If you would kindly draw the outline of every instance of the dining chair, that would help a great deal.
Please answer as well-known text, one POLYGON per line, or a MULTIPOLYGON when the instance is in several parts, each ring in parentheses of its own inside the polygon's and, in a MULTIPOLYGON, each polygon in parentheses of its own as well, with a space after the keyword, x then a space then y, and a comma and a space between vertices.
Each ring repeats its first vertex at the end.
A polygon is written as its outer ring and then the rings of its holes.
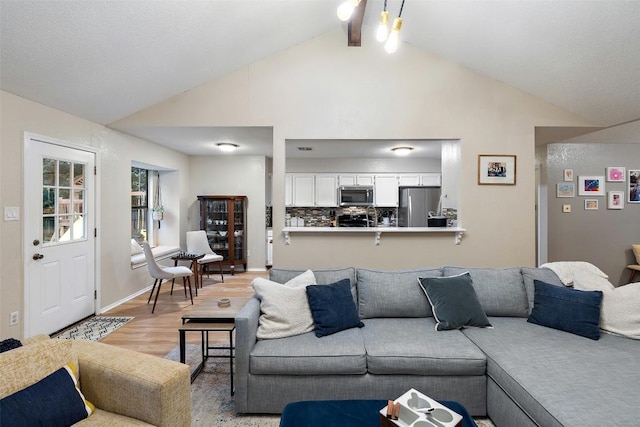
POLYGON ((640 274, 640 244, 636 245, 632 245, 632 249, 635 257, 636 259, 636 264, 633 264, 627 265, 627 269, 631 270, 631 275, 628 283, 632 283, 634 281, 635 277, 639 272, 640 274))
POLYGON ((149 273, 155 280, 147 303, 149 303, 152 297, 157 283, 157 289, 152 310, 152 313, 154 313, 158 297, 163 280, 168 280, 182 277, 186 298, 186 290, 188 286, 192 306, 193 304, 193 298, 190 279, 193 272, 187 267, 183 266, 167 267, 159 265, 154 257, 148 242, 144 241, 142 246, 147 264, 149 273))
POLYGON ((198 231, 188 231, 186 234, 186 240, 187 252, 196 252, 206 254, 203 258, 199 259, 197 263, 199 267, 200 281, 200 286, 202 287, 202 280, 204 269, 207 266, 207 274, 209 273, 208 268, 208 264, 218 262, 221 276, 221 281, 224 282, 222 260, 223 262, 224 257, 215 253, 210 247, 206 233, 203 229, 198 231))

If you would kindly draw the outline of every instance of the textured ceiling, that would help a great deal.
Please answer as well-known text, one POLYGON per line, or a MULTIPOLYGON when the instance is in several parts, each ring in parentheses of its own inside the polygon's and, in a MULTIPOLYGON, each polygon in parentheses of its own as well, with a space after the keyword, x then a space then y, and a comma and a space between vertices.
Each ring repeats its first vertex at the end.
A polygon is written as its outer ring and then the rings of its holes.
MULTIPOLYGON (((181 1, 111 0, 62 1, 58 0, 0 0, 0 86, 3 90, 102 124, 108 124, 223 75, 244 65, 337 28, 347 28, 335 16, 336 6, 343 0, 185 0, 181 1)), ((406 0, 403 16, 402 40, 529 93, 588 119, 599 127, 640 119, 640 1, 540 0, 406 0)), ((371 33, 383 0, 368 0, 362 43, 374 43, 371 33)), ((401 0, 388 0, 391 15, 396 14, 401 0)), ((187 152, 187 138, 179 145, 187 152)))

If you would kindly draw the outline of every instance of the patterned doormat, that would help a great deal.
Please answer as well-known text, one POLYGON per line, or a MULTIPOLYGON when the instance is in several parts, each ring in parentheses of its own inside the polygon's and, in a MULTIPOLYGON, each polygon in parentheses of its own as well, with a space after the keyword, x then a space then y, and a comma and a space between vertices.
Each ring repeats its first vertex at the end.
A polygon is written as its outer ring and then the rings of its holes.
POLYGON ((97 341, 124 325, 133 319, 135 317, 118 317, 96 316, 76 324, 54 336, 51 338, 66 339, 72 340, 77 339, 83 339, 97 341))

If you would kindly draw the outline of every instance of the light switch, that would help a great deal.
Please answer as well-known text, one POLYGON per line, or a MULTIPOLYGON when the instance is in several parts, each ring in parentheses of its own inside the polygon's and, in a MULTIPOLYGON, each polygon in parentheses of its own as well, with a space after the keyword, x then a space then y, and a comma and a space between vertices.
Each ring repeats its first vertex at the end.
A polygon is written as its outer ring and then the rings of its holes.
POLYGON ((571 213, 571 205, 569 204, 565 204, 562 206, 563 212, 564 213, 571 213))
POLYGON ((4 210, 4 220, 7 221, 18 221, 19 219, 19 207, 5 207, 4 210))

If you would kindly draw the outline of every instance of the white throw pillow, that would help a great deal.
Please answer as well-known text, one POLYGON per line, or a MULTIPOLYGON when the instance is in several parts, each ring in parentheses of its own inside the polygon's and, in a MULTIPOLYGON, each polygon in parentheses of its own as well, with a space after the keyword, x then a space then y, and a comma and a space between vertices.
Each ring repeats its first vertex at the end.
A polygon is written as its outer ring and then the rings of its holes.
POLYGON ((135 239, 131 239, 131 256, 143 253, 143 248, 137 243, 135 239))
POLYGON ((315 276, 311 270, 307 271, 283 284, 260 278, 253 279, 252 285, 260 301, 261 312, 257 334, 257 339, 265 339, 282 338, 309 332, 314 330, 314 322, 307 298, 306 291, 306 286, 316 284, 315 276))

